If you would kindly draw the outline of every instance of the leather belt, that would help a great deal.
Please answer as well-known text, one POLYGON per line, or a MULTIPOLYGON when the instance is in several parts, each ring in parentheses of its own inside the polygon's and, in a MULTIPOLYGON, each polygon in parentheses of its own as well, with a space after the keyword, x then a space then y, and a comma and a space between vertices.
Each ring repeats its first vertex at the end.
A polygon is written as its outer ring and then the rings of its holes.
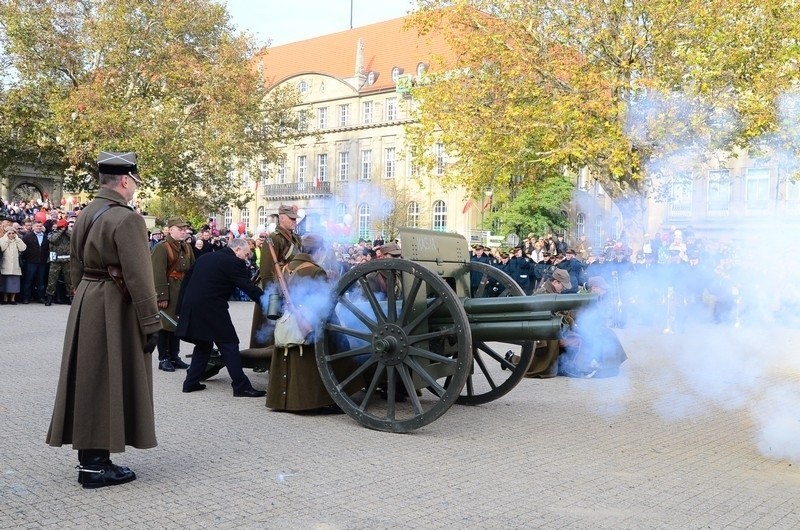
POLYGON ((84 269, 82 279, 90 281, 95 281, 99 282, 112 280, 112 277, 108 274, 107 270, 97 269, 90 269, 86 268, 88 269, 84 269))

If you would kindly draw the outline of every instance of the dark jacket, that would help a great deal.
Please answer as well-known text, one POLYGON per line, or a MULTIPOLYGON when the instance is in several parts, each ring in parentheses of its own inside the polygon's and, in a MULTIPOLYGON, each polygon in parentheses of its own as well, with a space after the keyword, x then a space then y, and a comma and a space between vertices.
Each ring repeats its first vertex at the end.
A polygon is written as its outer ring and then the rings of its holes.
POLYGON ((179 298, 180 316, 176 332, 177 336, 187 342, 195 342, 199 340, 211 341, 219 343, 239 343, 238 337, 228 311, 228 301, 234 289, 238 287, 257 303, 263 294, 262 290, 251 282, 246 262, 238 258, 230 248, 225 248, 219 251, 207 254, 200 257, 184 277, 179 298))
POLYGON ((22 241, 26 244, 26 249, 23 253, 23 258, 26 263, 33 263, 44 264, 48 263, 49 257, 49 241, 46 233, 42 232, 43 238, 41 246, 35 233, 36 232, 30 231, 23 236, 22 241))

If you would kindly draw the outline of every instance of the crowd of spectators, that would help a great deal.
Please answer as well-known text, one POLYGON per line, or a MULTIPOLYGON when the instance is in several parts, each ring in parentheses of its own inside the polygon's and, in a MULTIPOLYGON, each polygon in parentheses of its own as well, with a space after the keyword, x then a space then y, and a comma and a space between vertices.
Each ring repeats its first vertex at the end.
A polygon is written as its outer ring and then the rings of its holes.
MULTIPOLYGON (((554 270, 563 269, 569 274, 570 286, 566 293, 587 291, 590 277, 600 278, 608 288, 608 298, 613 308, 613 325, 624 327, 632 314, 645 323, 667 322, 666 327, 679 328, 682 322, 700 313, 718 322, 740 323, 745 308, 770 313, 790 307, 799 299, 795 282, 784 283, 778 300, 765 301, 765 297, 772 297, 748 271, 754 265, 747 260, 748 252, 737 251, 737 246, 725 241, 706 243, 689 230, 674 229, 645 236, 641 247, 634 249, 622 241, 608 240, 601 247, 593 248, 583 236, 569 243, 563 236, 550 234, 539 236, 529 234, 514 248, 471 246, 471 259, 494 266, 509 274, 529 295, 551 278, 554 270)), ((49 248, 49 241, 61 233, 71 234, 72 226, 84 205, 68 208, 45 201, 4 203, 0 200, 0 253, 0 304, 36 303, 70 303, 71 288, 63 274, 54 279, 55 287, 49 288, 48 267, 56 258, 49 248)), ((258 277, 259 265, 266 231, 251 235, 218 230, 212 219, 195 231, 187 230, 187 239, 197 257, 224 247, 235 237, 246 238, 253 249, 250 267, 254 280, 258 277)), ((352 244, 337 242, 331 244, 325 267, 335 279, 355 266, 379 257, 386 238, 381 235, 371 242, 363 238, 352 244)), ((150 233, 151 249, 164 235, 157 228, 150 233)), ((503 288, 499 284, 493 286, 489 295, 501 295, 503 288)), ((234 299, 245 296, 235 292, 234 299)))
MULTIPOLYGON (((569 275, 571 287, 563 293, 589 292, 591 278, 605 287, 611 326, 623 327, 633 318, 644 324, 663 325, 665 331, 679 331, 695 319, 742 325, 745 320, 761 322, 772 319, 794 307, 800 299, 797 282, 784 274, 780 266, 773 272, 764 257, 750 251, 748 242, 705 241, 695 236, 691 227, 683 230, 673 228, 653 235, 645 234, 641 246, 635 249, 623 242, 608 239, 602 247, 594 248, 582 237, 570 245, 561 237, 528 235, 519 246, 508 249, 472 246, 472 260, 491 264, 509 274, 529 295, 552 277, 555 270, 564 269, 569 275), (760 268, 763 274, 752 274, 760 268), (779 287, 775 280, 782 279, 779 287)), ((503 286, 494 285, 494 295, 502 295, 503 286)))

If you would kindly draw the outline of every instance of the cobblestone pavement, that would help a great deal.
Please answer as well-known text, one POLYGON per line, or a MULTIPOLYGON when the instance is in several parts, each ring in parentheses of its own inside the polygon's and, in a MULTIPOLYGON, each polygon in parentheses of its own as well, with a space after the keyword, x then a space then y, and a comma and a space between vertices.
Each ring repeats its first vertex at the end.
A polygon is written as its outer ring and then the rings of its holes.
MULTIPOLYGON (((365 429, 346 416, 302 416, 268 411, 262 399, 234 399, 226 372, 210 380, 206 392, 181 394, 182 372, 170 374, 154 370, 158 447, 147 451, 131 449, 114 459, 136 470, 138 481, 113 488, 83 491, 77 483, 76 456, 70 448, 51 449, 44 442, 54 399, 67 306, 0 306, 0 528, 311 528, 315 529, 404 528, 800 528, 800 359, 795 350, 800 331, 778 328, 763 330, 758 339, 731 328, 698 328, 695 335, 662 335, 659 330, 638 327, 619 332, 630 358, 617 378, 524 380, 508 396, 479 407, 454 406, 438 420, 411 434, 388 434, 365 429)), ((231 303, 240 338, 247 338, 251 319, 252 303, 231 303)), ((265 388, 267 374, 251 374, 255 387, 265 388)))

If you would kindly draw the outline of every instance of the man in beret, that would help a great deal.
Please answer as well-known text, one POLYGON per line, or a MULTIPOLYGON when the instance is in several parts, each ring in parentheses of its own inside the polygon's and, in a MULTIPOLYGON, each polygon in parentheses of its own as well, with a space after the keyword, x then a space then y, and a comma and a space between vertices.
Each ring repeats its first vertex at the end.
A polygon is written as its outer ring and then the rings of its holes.
POLYGON ((45 302, 45 306, 51 306, 56 292, 57 283, 59 276, 63 276, 67 296, 71 299, 72 295, 72 287, 70 273, 70 259, 71 231, 67 219, 61 219, 57 221, 55 229, 48 235, 50 254, 50 261, 46 291, 45 302))
MULTIPOLYGON (((301 244, 300 237, 295 233, 298 216, 298 206, 281 205, 278 210, 278 224, 275 231, 269 235, 262 247, 260 269, 261 285, 262 289, 269 292, 275 288, 270 286, 275 282, 275 261, 273 257, 273 249, 278 267, 282 267, 290 261, 294 254, 298 252, 301 244)), ((256 305, 253 316, 251 331, 250 348, 262 348, 271 344, 272 340, 271 326, 268 326, 261 307, 256 305)))
POLYGON ((188 223, 180 217, 168 218, 165 224, 167 231, 166 237, 152 248, 151 260, 159 309, 169 317, 162 320, 162 328, 159 334, 157 349, 158 349, 159 370, 167 372, 173 372, 177 369, 185 369, 189 366, 180 357, 180 341, 175 335, 175 324, 177 320, 178 310, 177 304, 182 282, 185 274, 195 262, 195 255, 186 239, 188 223))
POLYGON ((77 286, 67 322, 61 368, 52 418, 46 441, 55 448, 70 443, 78 451, 79 467, 78 481, 85 488, 97 488, 130 482, 137 477, 129 468, 112 464, 109 452, 123 452, 128 445, 144 450, 157 446, 154 418, 151 354, 156 345, 160 321, 147 241, 147 228, 143 217, 128 206, 142 182, 138 174, 135 153, 102 152, 98 162, 100 190, 78 217, 71 240, 71 278, 77 286))

